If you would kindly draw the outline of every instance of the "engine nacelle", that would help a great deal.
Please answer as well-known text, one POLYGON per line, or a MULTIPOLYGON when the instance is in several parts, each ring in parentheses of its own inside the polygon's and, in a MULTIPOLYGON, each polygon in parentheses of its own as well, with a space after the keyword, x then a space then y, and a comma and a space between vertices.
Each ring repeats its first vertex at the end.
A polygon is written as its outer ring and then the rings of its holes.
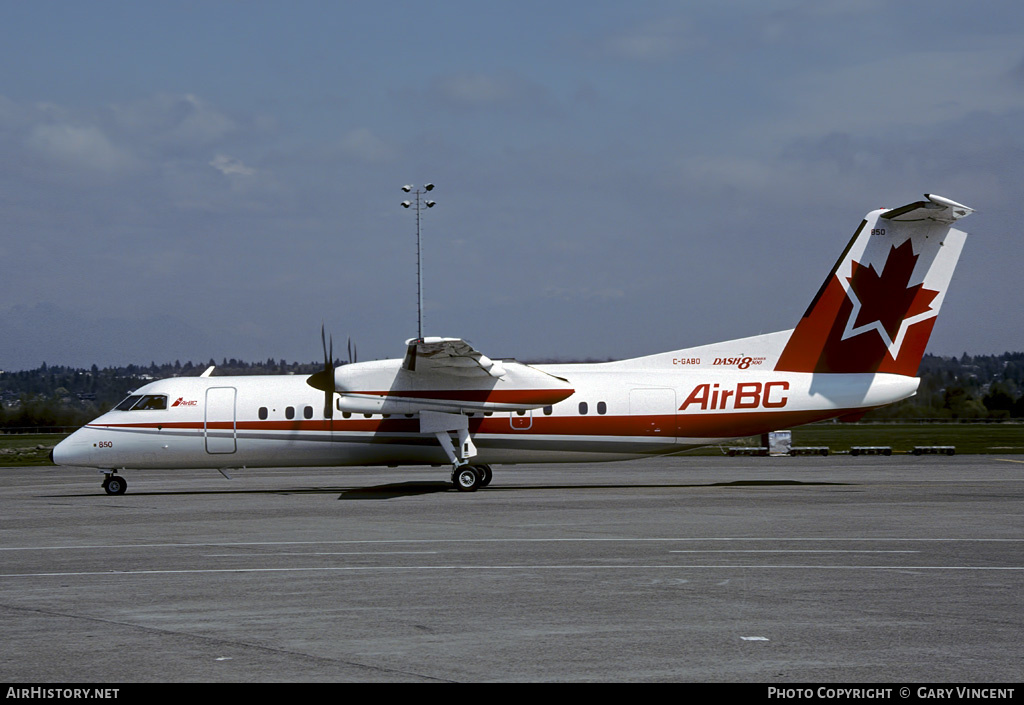
POLYGON ((501 364, 503 374, 499 377, 478 374, 470 377, 457 374, 410 371, 403 368, 399 359, 345 365, 335 370, 335 391, 341 396, 335 402, 336 409, 343 412, 370 414, 415 414, 425 410, 446 413, 477 413, 501 411, 524 411, 554 404, 571 396, 575 392, 567 381, 518 362, 505 360, 501 364))

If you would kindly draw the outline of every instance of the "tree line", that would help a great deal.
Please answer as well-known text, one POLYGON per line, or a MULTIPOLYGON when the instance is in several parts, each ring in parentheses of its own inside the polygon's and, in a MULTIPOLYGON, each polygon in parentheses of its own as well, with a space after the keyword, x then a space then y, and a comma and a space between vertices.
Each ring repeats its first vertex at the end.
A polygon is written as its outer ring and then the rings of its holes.
MULTIPOLYGON (((201 363, 185 362, 100 368, 95 365, 88 369, 43 365, 33 370, 0 372, 0 429, 80 426, 112 408, 134 390, 153 380, 179 376, 197 376, 210 366, 216 366, 215 376, 234 375, 282 374, 309 375, 323 368, 320 362, 303 363, 272 359, 254 363, 225 358, 219 363, 212 359, 201 363)), ((925 354, 919 372, 921 382, 917 395, 902 402, 869 412, 863 420, 903 419, 974 420, 999 421, 1024 418, 1024 352, 998 355, 946 357, 925 354)))
POLYGON ((43 364, 37 369, 13 372, 7 371, 0 372, 0 428, 61 427, 80 426, 114 407, 134 390, 156 379, 197 376, 210 366, 216 367, 215 375, 310 374, 322 369, 323 363, 303 363, 272 359, 255 363, 225 358, 219 363, 212 359, 207 362, 180 362, 99 368, 96 364, 87 369, 43 364))
POLYGON ((899 403, 870 412, 864 419, 908 419, 923 418, 957 420, 1003 420, 1024 418, 1024 352, 1007 352, 1000 355, 969 355, 965 353, 959 357, 944 357, 925 354, 919 369, 920 384, 916 395, 899 403))

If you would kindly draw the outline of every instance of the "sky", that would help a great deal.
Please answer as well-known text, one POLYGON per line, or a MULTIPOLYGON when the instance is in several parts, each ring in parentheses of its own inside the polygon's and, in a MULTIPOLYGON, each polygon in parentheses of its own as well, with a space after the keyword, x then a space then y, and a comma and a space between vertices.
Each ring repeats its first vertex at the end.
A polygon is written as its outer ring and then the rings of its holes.
POLYGON ((403 185, 437 184, 421 222, 425 334, 465 338, 490 357, 544 360, 620 359, 793 328, 866 212, 937 193, 977 209, 958 226, 971 233, 928 348, 938 356, 1024 351, 1024 4, 1007 2, 829 0, 716 2, 529 0, 406 2, 68 2, 0 0, 0 356, 0 369, 234 359, 320 361, 322 325, 343 360, 350 340, 361 360, 401 356, 417 329, 416 213, 401 207, 403 185))

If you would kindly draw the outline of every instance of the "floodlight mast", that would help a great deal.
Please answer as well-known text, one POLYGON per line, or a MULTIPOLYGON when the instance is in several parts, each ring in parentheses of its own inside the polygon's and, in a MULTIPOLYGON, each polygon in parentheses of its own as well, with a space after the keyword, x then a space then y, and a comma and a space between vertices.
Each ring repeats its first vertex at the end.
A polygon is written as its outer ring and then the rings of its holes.
POLYGON ((422 274, 421 231, 421 209, 426 208, 431 208, 437 203, 432 200, 421 200, 422 193, 432 191, 435 187, 433 183, 428 183, 421 188, 417 188, 413 191, 413 185, 404 185, 401 190, 407 193, 413 192, 415 201, 406 200, 401 203, 402 207, 407 208, 413 207, 416 214, 417 283, 417 306, 418 316, 417 339, 423 340, 423 297, 422 274))

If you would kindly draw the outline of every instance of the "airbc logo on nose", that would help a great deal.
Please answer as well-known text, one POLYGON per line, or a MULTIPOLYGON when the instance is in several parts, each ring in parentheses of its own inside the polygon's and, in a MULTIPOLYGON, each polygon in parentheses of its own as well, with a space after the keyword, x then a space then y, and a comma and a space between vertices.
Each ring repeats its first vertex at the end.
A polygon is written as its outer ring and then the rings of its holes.
POLYGON ((195 400, 186 400, 182 397, 180 397, 170 406, 174 407, 183 406, 195 406, 199 403, 195 400))
POLYGON ((741 409, 755 409, 759 408, 774 409, 785 407, 788 403, 789 382, 785 381, 764 382, 740 382, 733 388, 720 388, 719 384, 704 383, 695 387, 678 410, 685 411, 692 405, 699 405, 700 410, 741 409))

